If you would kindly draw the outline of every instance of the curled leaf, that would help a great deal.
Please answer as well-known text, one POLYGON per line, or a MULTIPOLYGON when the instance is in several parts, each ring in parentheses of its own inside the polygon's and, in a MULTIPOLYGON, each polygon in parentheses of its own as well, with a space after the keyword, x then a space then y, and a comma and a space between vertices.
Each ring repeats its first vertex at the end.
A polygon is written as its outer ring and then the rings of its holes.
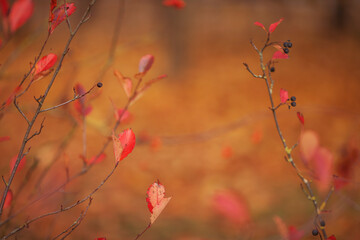
POLYGON ((272 59, 272 60, 279 59, 288 59, 289 56, 281 51, 277 51, 273 54, 272 59))
POLYGON ((32 0, 16 0, 10 9, 9 18, 10 29, 12 33, 14 32, 26 22, 31 16, 33 12, 34 6, 34 4, 32 0))
POLYGON ((34 75, 37 75, 53 67, 57 60, 57 55, 51 53, 47 55, 42 57, 36 64, 35 66, 35 70, 34 75))
POLYGON ((185 4, 184 0, 164 0, 162 3, 164 6, 173 7, 177 9, 181 9, 185 7, 186 6, 186 2, 185 4))
POLYGON ((54 18, 54 15, 53 10, 56 8, 57 4, 57 0, 50 0, 50 11, 49 22, 52 22, 54 18))
POLYGON ((75 12, 76 8, 74 3, 66 3, 66 5, 64 4, 60 6, 56 9, 53 12, 52 20, 49 32, 52 33, 59 24, 63 22, 66 18, 66 14, 69 16, 73 14, 75 12), (65 11, 66 9, 66 12, 65 11))
POLYGON ((280 90, 280 99, 282 104, 283 102, 283 104, 287 102, 289 98, 288 95, 288 91, 287 91, 282 88, 280 90))
POLYGON ((150 186, 147 191, 147 196, 146 201, 148 204, 148 208, 151 213, 150 222, 152 224, 153 224, 155 220, 156 220, 168 203, 170 201, 171 197, 165 198, 165 187, 158 181, 156 182, 155 182, 151 185, 150 186))
POLYGON ((267 32, 267 31, 263 24, 259 22, 254 22, 254 25, 261 27, 263 30, 267 32))
POLYGON ((112 134, 114 150, 115 160, 117 162, 122 160, 129 154, 133 151, 136 141, 135 135, 133 131, 131 129, 127 129, 120 133, 118 137, 117 138, 113 132, 113 136, 112 134))
POLYGON ((150 70, 151 67, 154 61, 154 56, 150 54, 144 56, 140 59, 139 64, 139 73, 145 74, 148 70, 150 70))
POLYGON ((297 116, 301 124, 304 126, 304 117, 302 113, 301 112, 297 112, 297 116))
POLYGON ((269 27, 269 33, 275 32, 274 31, 277 27, 284 19, 285 18, 281 18, 280 20, 276 22, 271 24, 269 27))

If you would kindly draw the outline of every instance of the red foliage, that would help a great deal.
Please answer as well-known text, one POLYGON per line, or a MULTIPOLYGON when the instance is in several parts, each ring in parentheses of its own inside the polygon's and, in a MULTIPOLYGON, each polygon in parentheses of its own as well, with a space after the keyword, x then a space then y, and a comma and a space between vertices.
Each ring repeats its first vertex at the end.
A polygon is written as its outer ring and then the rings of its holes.
POLYGON ((186 6, 186 2, 185 4, 184 0, 164 0, 162 3, 164 6, 173 7, 177 9, 181 9, 185 7, 186 6))
POLYGON ((50 11, 49 22, 52 22, 54 18, 54 15, 53 10, 56 8, 57 4, 57 0, 50 0, 50 11))
POLYGON ((271 24, 269 27, 269 33, 275 32, 274 31, 277 27, 284 19, 285 18, 281 18, 280 20, 276 22, 271 24))
POLYGON ((132 118, 132 116, 129 111, 125 110, 121 108, 117 109, 116 108, 115 113, 114 111, 116 121, 120 121, 123 124, 131 122, 132 118), (120 117, 121 115, 121 119, 120 117))
MULTIPOLYGON (((51 24, 49 32, 52 33, 59 24, 63 22, 66 18, 65 8, 65 4, 63 4, 53 11, 52 21, 51 24)), ((69 16, 73 14, 75 12, 76 8, 74 3, 66 3, 66 8, 67 16, 69 16)))
POLYGON ((149 71, 152 66, 152 65, 154 61, 154 56, 150 54, 144 56, 140 59, 139 64, 139 73, 145 74, 148 70, 149 71))
POLYGON ((302 113, 301 112, 297 112, 297 116, 301 124, 304 125, 304 117, 302 113))
POLYGON ((130 129, 126 129, 128 130, 125 130, 119 134, 119 138, 118 136, 117 138, 113 132, 113 139, 114 151, 115 159, 116 161, 120 161, 122 160, 129 154, 133 151, 136 141, 135 135, 133 131, 130 129))
POLYGON ((37 63, 35 67, 35 70, 34 75, 37 75, 45 71, 51 69, 49 68, 53 67, 57 60, 57 56, 55 54, 51 53, 47 55, 42 57, 37 63))
POLYGON ((331 235, 331 236, 326 239, 328 240, 336 240, 336 237, 333 235, 331 235))
POLYGON ((0 0, 0 6, 1 12, 3 17, 7 17, 9 12, 9 4, 7 0, 0 0))
POLYGON ((254 25, 261 27, 264 31, 267 31, 265 27, 262 23, 258 22, 255 22, 254 25))
POLYGON ((11 32, 14 32, 26 22, 31 16, 33 12, 34 6, 34 4, 32 0, 19 0, 15 1, 10 10, 9 16, 9 20, 10 28, 11 32))
POLYGON ((165 198, 165 188, 157 179, 157 182, 156 182, 151 185, 150 186, 147 191, 147 196, 146 201, 148 205, 148 208, 151 213, 150 221, 151 225, 157 218, 166 206, 170 200, 171 198, 172 197, 165 198))
POLYGON ((279 59, 288 59, 289 56, 281 51, 277 51, 273 54, 272 59, 272 60, 279 59))
POLYGON ((288 91, 285 90, 281 88, 280 91, 280 97, 281 103, 284 103, 282 104, 286 103, 289 98, 288 95, 288 91))
POLYGON ((237 225, 241 225, 246 223, 250 221, 250 212, 247 204, 244 198, 240 197, 229 191, 223 191, 225 192, 216 193, 213 197, 213 206, 216 211, 226 218, 231 222, 237 225))
POLYGON ((115 70, 114 69, 114 74, 120 82, 123 87, 124 90, 127 96, 130 97, 132 92, 132 80, 130 78, 126 77, 123 76, 119 71, 115 70))

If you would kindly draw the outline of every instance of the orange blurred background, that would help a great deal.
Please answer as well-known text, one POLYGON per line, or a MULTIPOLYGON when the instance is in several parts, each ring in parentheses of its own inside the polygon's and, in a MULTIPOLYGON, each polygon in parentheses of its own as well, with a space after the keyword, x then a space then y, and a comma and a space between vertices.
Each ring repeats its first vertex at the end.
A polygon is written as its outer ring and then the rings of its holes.
MULTIPOLYGON (((74 84, 81 83, 87 90, 95 84, 107 59, 117 17, 118 5, 124 3, 114 61, 101 79, 103 86, 101 90, 95 89, 87 98, 94 109, 87 119, 87 158, 96 155, 111 132, 114 121, 112 101, 118 108, 126 104, 126 95, 113 73, 115 69, 130 78, 137 73, 139 59, 146 54, 155 55, 155 62, 145 79, 150 79, 166 73, 169 77, 152 86, 130 109, 133 119, 129 124, 121 125, 117 132, 131 126, 137 137, 137 144, 133 152, 123 160, 113 176, 94 197, 92 204, 84 220, 69 239, 94 239, 101 236, 110 239, 132 239, 147 226, 150 214, 145 200, 147 188, 158 178, 172 199, 164 211, 142 239, 166 239, 189 240, 212 239, 281 239, 274 217, 279 215, 288 226, 292 225, 305 234, 302 239, 317 239, 310 234, 313 228, 314 210, 299 186, 300 182, 290 165, 284 161, 284 152, 271 115, 265 82, 252 78, 243 65, 245 61, 256 73, 260 69, 257 55, 249 43, 250 38, 260 47, 267 35, 253 22, 258 21, 267 26, 284 16, 283 21, 272 35, 274 41, 291 40, 290 58, 276 63, 274 94, 275 102, 279 102, 278 89, 284 88, 297 99, 297 108, 282 107, 278 110, 280 127, 289 145, 296 144, 302 129, 296 115, 297 110, 305 115, 305 128, 318 132, 322 144, 334 155, 335 167, 341 163, 346 148, 351 144, 356 151, 359 147, 360 114, 359 94, 360 88, 360 29, 359 2, 347 0, 321 1, 262 1, 218 0, 186 1, 186 7, 180 10, 162 5, 162 1, 124 1, 98 1, 93 9, 90 20, 81 28, 73 41, 60 73, 45 103, 48 108, 72 98, 74 84), (214 196, 223 192, 232 193, 246 209, 242 220, 235 221, 217 210, 214 196)), ((65 166, 69 166, 70 175, 77 173, 82 168, 82 125, 76 123, 73 103, 64 107, 47 113, 43 132, 29 143, 30 148, 25 169, 17 174, 12 187, 15 195, 32 163, 39 161, 25 189, 14 204, 14 209, 21 208, 34 194, 33 188, 41 171, 47 167, 65 139, 69 138, 58 160, 46 176, 38 195, 66 181, 65 166)), ((48 5, 45 1, 35 1, 35 9, 32 17, 0 51, 0 84, 1 102, 7 98, 29 68, 29 64, 38 53, 47 33, 48 5)), ((3 235, 32 217, 70 205, 87 195, 105 178, 114 166, 112 145, 106 149, 107 158, 54 196, 36 204, 16 218, 2 231, 3 235)), ((333 234, 339 239, 358 239, 360 235, 359 159, 357 157, 350 184, 332 195, 325 216, 328 234, 333 234)), ((17 154, 26 128, 26 123, 13 105, 4 111, 1 120, 0 136, 10 136, 12 140, 0 143, 2 155, 1 174, 8 180, 10 159, 17 154)), ((74 222, 87 204, 83 204, 75 209, 33 223, 17 235, 19 239, 42 239, 55 237, 74 222)), ((33 97, 41 95, 51 77, 37 81, 19 101, 23 111, 31 116, 36 106, 33 97)), ((55 30, 43 53, 62 54, 68 35, 67 25, 63 23, 55 30)), ((79 21, 87 5, 85 1, 75 1, 78 10, 70 17, 73 27, 79 21)), ((294 150, 295 160, 302 169, 298 149, 294 150)), ((274 52, 270 48, 267 58, 274 52)), ((326 196, 320 193, 320 200, 326 196)))

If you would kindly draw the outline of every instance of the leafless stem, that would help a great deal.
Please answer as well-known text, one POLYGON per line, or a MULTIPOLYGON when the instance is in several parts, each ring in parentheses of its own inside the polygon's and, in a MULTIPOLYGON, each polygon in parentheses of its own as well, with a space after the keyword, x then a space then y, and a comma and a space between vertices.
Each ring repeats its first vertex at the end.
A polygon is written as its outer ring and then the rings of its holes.
POLYGON ((151 223, 149 223, 147 227, 140 233, 138 234, 134 240, 136 240, 140 238, 151 226, 151 223))
POLYGON ((16 100, 16 96, 14 99, 14 104, 16 108, 19 112, 24 118, 26 121, 29 126, 30 124, 30 122, 24 113, 20 108, 16 100))

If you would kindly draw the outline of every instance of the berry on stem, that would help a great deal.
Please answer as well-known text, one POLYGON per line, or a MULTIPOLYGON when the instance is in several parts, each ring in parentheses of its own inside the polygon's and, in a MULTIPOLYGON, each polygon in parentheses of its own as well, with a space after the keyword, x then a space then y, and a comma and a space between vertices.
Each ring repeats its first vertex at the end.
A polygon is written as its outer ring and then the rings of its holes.
POLYGON ((312 230, 312 234, 313 236, 317 236, 319 233, 317 229, 316 228, 312 230))
POLYGON ((288 42, 284 42, 283 44, 284 48, 287 48, 288 46, 288 42))
POLYGON ((291 106, 294 107, 296 107, 296 102, 291 102, 291 106))
POLYGON ((97 85, 98 88, 100 88, 104 85, 100 82, 98 82, 97 85))
POLYGON ((289 49, 285 47, 284 50, 283 48, 284 53, 288 54, 289 53, 289 49))
POLYGON ((296 102, 296 97, 294 96, 293 96, 289 99, 294 102, 295 100, 296 102))
POLYGON ((271 67, 270 70, 270 72, 274 72, 275 71, 275 67, 271 67))
POLYGON ((325 227, 325 221, 323 220, 320 221, 320 226, 323 227, 325 227))

